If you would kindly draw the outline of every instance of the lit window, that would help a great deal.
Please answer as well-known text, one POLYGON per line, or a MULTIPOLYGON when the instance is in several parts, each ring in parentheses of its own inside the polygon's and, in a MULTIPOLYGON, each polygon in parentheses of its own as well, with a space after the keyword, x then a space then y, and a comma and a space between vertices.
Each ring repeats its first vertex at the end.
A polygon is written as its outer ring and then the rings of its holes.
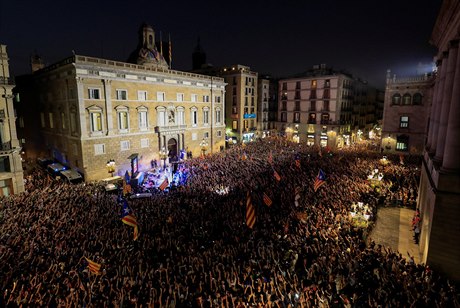
POLYGON ((238 128, 238 123, 235 119, 233 122, 232 120, 232 128, 233 130, 237 130, 238 128))
POLYGON ((408 128, 409 122, 409 117, 407 116, 401 116, 400 119, 400 128, 408 128))
POLYGON ((118 106, 116 107, 118 122, 118 127, 121 133, 122 132, 127 132, 129 128, 129 117, 128 108, 124 106, 118 106))
POLYGON ((198 95, 196 94, 192 94, 191 97, 191 102, 197 102, 197 99, 198 95))
POLYGON ((400 135, 402 136, 398 136, 396 142, 396 150, 401 151, 407 151, 408 149, 408 145, 409 137, 405 135, 400 135))
POLYGON ((407 93, 405 95, 404 93, 403 100, 403 104, 406 105, 410 105, 411 103, 411 95, 407 93))
POLYGON ((41 127, 44 128, 45 126, 45 115, 42 111, 42 113, 40 113, 41 127))
POLYGON ((399 94, 394 94, 392 97, 392 105, 400 105, 401 103, 401 95, 399 94))
POLYGON ((51 126, 49 126, 51 129, 54 128, 53 115, 54 114, 50 112, 49 115, 49 125, 51 126))

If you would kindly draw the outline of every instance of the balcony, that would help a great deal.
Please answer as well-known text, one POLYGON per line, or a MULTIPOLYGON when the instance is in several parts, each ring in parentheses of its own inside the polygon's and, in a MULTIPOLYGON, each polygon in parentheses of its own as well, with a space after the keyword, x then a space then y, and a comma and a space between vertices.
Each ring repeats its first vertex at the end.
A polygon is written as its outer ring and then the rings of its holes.
POLYGON ((317 123, 316 119, 309 119, 308 122, 308 124, 317 124, 317 123))
POLYGON ((187 125, 170 125, 166 126, 156 126, 155 129, 155 133, 169 132, 174 131, 185 131, 185 130, 187 127, 187 125))

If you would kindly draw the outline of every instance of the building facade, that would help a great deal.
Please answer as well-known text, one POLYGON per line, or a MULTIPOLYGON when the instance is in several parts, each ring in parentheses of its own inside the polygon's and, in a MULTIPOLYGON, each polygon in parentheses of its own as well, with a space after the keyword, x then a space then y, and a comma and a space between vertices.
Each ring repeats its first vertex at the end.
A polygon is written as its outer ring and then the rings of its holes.
POLYGON ((390 72, 388 72, 386 81, 385 100, 382 132, 381 147, 385 153, 393 153, 398 152, 402 153, 421 154, 423 150, 426 139, 426 133, 432 98, 432 89, 434 81, 434 76, 426 74, 419 76, 407 78, 396 78, 396 76, 390 77, 390 72))
POLYGON ((0 196, 6 196, 23 192, 24 188, 23 172, 21 156, 21 148, 17 137, 16 126, 16 119, 13 100, 17 99, 13 94, 13 89, 15 85, 14 81, 9 72, 9 59, 5 45, 0 45, 0 196))
POLYGON ((258 110, 257 106, 258 88, 258 74, 250 70, 250 67, 242 65, 234 65, 220 68, 218 75, 224 78, 226 85, 226 114, 227 136, 229 144, 244 142, 249 142, 253 140, 257 137, 258 110))
MULTIPOLYGON (((107 162, 114 161, 116 168, 115 174, 122 175, 127 171, 142 171, 150 168, 154 160, 166 159, 175 160, 185 152, 191 153, 195 156, 223 150, 225 146, 225 84, 223 79, 167 69, 168 64, 156 49, 153 30, 147 25, 139 37, 144 41, 133 54, 138 54, 139 64, 119 62, 103 59, 76 55, 38 71, 28 78, 26 83, 18 86, 19 91, 29 94, 28 105, 35 105, 39 117, 37 130, 42 131, 42 152, 76 169, 85 175, 85 181, 107 178, 107 162), (132 158, 138 160, 139 170, 132 170, 132 158)), ((27 118, 28 113, 20 115, 27 118)))
POLYGON ((459 47, 460 19, 460 2, 452 0, 445 0, 442 4, 431 38, 431 42, 437 49, 437 69, 427 135, 427 140, 424 152, 418 202, 421 218, 420 250, 422 255, 422 262, 443 271, 453 279, 460 281, 460 246, 458 242, 460 235, 460 161, 459 157, 460 149, 460 51, 459 47))
POLYGON ((353 92, 353 79, 349 75, 339 74, 323 66, 316 67, 300 76, 292 78, 279 80, 278 91, 278 133, 296 142, 305 142, 309 145, 334 148, 341 147, 350 142, 351 135, 353 92))
POLYGON ((267 79, 259 79, 258 82, 257 113, 257 129, 258 135, 262 138, 270 135, 269 118, 269 103, 270 91, 269 93, 270 85, 270 81, 267 79))

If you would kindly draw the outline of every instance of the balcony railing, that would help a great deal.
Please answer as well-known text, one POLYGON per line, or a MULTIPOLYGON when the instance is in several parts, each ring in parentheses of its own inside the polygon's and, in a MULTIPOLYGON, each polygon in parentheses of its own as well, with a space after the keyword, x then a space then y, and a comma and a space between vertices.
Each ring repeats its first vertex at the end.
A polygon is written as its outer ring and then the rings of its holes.
POLYGON ((157 126, 155 127, 155 131, 156 133, 163 132, 171 131, 176 130, 185 130, 187 127, 187 125, 170 125, 168 126, 157 126))

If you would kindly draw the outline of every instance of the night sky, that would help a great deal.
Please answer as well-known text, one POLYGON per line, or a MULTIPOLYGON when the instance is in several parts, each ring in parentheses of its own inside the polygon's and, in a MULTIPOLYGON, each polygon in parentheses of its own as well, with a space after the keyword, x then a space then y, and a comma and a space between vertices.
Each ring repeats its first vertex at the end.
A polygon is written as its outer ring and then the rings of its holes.
POLYGON ((194 1, 97 1, 66 1, 44 0, 40 1, 0 0, 0 43, 8 45, 11 74, 18 75, 29 73, 29 57, 36 50, 48 65, 71 55, 73 49, 77 54, 125 61, 137 45, 137 32, 142 22, 152 25, 158 37, 161 30, 166 41, 170 32, 173 52, 173 69, 190 71, 192 64, 192 52, 200 35, 201 44, 207 55, 207 62, 217 66, 235 64, 249 65, 253 71, 269 74, 276 77, 283 77, 304 71, 313 65, 324 63, 336 69, 344 69, 376 86, 383 88, 387 68, 399 75, 415 75, 421 62, 424 69, 430 68, 436 49, 428 43, 442 0, 436 0, 334 1, 330 0, 310 1, 292 0, 274 1, 270 0, 194 1))

